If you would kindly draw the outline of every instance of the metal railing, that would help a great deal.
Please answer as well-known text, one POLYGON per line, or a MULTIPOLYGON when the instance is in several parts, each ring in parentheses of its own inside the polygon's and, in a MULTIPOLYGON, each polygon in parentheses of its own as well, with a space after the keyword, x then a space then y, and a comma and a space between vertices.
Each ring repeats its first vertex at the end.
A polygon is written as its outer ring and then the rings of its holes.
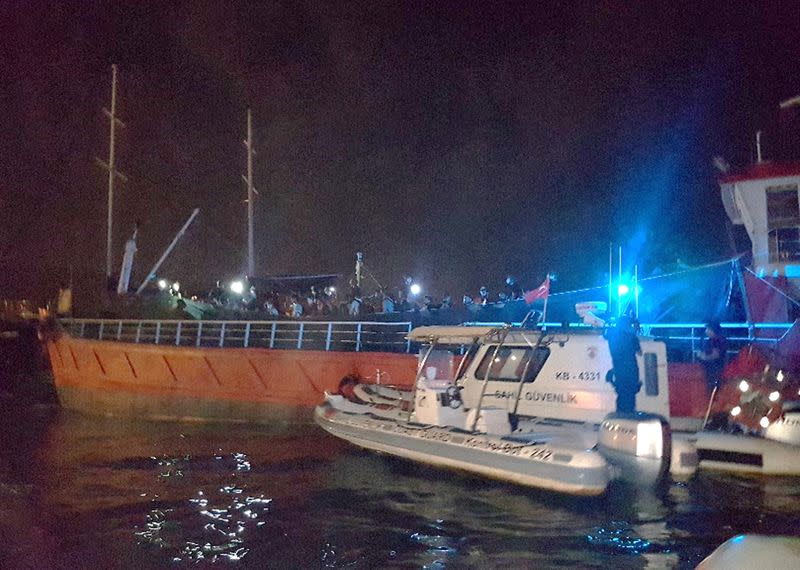
MULTIPOLYGON (((640 323, 640 335, 664 341, 670 351, 685 353, 685 359, 695 360, 695 352, 702 348, 705 337, 706 323, 640 323)), ((753 344, 774 345, 795 323, 721 323, 722 328, 727 340, 729 353, 736 353, 744 346, 753 344)), ((581 323, 569 323, 569 330, 592 330, 591 326, 581 323)), ((563 327, 561 323, 549 322, 544 324, 550 330, 556 330, 563 327)), ((471 322, 464 325, 497 326, 502 326, 504 323, 489 323, 471 322)), ((521 323, 511 323, 517 326, 521 323)))
MULTIPOLYGON (((411 322, 329 321, 216 321, 85 319, 61 319, 61 324, 75 337, 100 340, 180 346, 240 348, 256 347, 278 349, 299 349, 331 351, 411 352, 417 348, 407 337, 413 327, 411 322)), ((642 323, 640 335, 665 341, 669 350, 685 353, 683 357, 693 360, 695 352, 703 347, 706 325, 702 323, 642 323)), ((794 323, 721 323, 728 341, 729 351, 734 353, 747 344, 774 344, 792 327, 794 323)), ((580 323, 570 323, 569 330, 591 330, 590 326, 580 323)), ((505 323, 469 322, 464 325, 501 326, 505 323)), ((545 323, 549 330, 561 328, 561 323, 545 323)))
POLYGON ((72 336, 85 339, 179 346, 234 348, 262 347, 260 348, 335 351, 355 351, 410 352, 411 344, 407 337, 412 327, 411 322, 323 321, 233 321, 79 319, 63 319, 59 322, 72 336))

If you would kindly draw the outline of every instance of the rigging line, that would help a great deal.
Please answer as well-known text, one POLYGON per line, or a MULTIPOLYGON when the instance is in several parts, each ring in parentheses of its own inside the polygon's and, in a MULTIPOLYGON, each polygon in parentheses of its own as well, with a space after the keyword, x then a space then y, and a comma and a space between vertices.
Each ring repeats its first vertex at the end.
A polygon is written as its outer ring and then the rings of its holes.
POLYGON ((749 268, 745 268, 745 270, 752 274, 755 277, 780 294, 785 298, 790 301, 796 306, 800 306, 800 303, 799 303, 790 297, 785 293, 777 287, 773 285, 761 277, 760 277, 749 268))
MULTIPOLYGON (((741 257, 742 256, 708 263, 697 267, 693 267, 670 273, 662 274, 639 279, 639 283, 646 281, 679 275, 723 265, 741 257)), ((549 297, 579 293, 608 288, 607 284, 606 284, 580 289, 550 293, 549 297)))

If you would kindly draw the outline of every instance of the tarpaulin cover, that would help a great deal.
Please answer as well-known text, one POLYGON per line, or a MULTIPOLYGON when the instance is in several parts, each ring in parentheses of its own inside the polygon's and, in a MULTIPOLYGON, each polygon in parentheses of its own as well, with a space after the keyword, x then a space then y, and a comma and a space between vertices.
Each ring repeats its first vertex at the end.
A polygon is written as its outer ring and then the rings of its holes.
POLYGON ((290 294, 294 292, 303 293, 307 292, 313 286, 319 290, 329 286, 334 286, 341 275, 335 274, 322 274, 320 275, 300 275, 280 276, 252 277, 248 278, 250 285, 255 286, 257 291, 262 292, 275 291, 279 293, 290 294))
MULTIPOLYGON (((663 275, 651 276, 639 279, 638 317, 641 322, 651 323, 670 322, 705 322, 712 319, 723 321, 741 321, 746 318, 737 274, 738 268, 735 259, 663 275)), ((599 301, 608 302, 609 286, 605 284, 594 288, 561 293, 552 291, 548 300, 547 321, 576 321, 575 305, 580 302, 599 301)), ((616 315, 621 301, 623 311, 629 306, 635 305, 634 284, 629 282, 630 292, 621 298, 613 290, 611 313, 616 315)))

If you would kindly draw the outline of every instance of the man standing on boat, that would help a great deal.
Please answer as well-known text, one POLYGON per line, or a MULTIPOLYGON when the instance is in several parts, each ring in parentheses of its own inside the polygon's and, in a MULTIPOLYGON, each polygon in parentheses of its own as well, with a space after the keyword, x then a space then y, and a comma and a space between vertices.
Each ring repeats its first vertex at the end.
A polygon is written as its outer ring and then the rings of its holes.
POLYGON ((710 392, 719 387, 722 377, 727 350, 727 341, 723 334, 721 326, 719 322, 713 321, 706 324, 706 333, 707 337, 704 343, 702 350, 697 352, 696 356, 702 363, 705 369, 707 386, 710 392))
POLYGON ((640 388, 638 361, 636 357, 642 353, 639 340, 635 333, 633 320, 627 315, 622 315, 613 329, 609 331, 608 336, 609 347, 612 359, 613 372, 613 383, 617 396, 616 404, 617 412, 628 413, 635 412, 636 396, 640 388))

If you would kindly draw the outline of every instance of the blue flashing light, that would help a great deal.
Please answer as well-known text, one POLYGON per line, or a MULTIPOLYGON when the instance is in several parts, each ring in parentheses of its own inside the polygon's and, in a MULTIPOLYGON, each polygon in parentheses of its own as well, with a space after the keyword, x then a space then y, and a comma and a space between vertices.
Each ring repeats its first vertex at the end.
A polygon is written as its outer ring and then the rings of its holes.
POLYGON ((622 283, 618 285, 617 292, 619 297, 622 297, 626 295, 630 292, 630 287, 626 284, 622 283))

